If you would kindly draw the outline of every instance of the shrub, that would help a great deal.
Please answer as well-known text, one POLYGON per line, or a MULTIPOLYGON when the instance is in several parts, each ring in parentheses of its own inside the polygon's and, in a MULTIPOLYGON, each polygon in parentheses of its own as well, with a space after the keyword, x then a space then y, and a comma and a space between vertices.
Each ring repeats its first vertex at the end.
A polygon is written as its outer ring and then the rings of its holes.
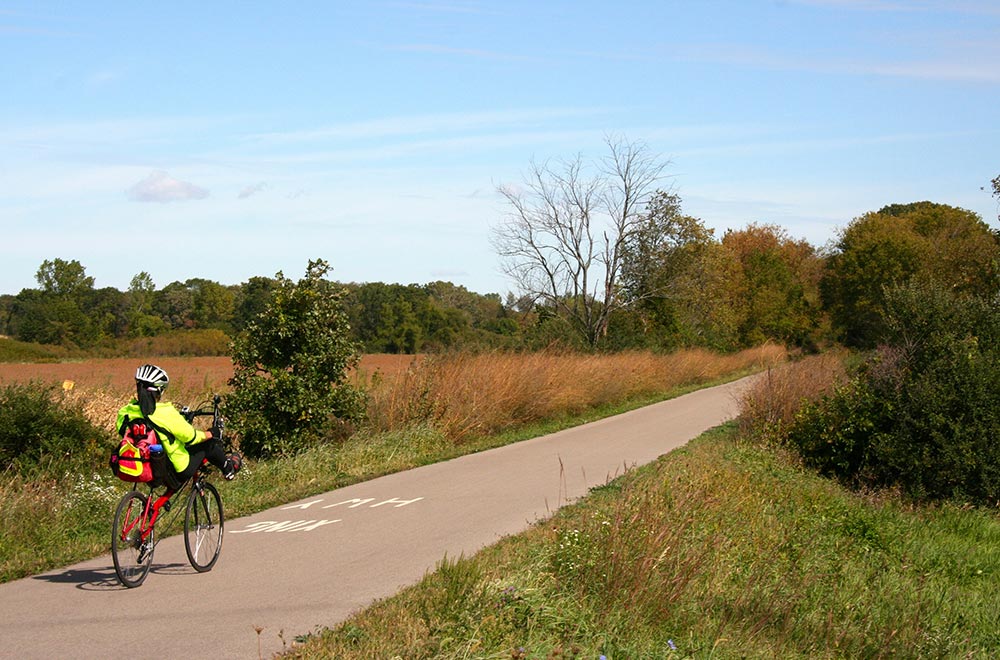
POLYGON ((296 283, 277 273, 271 303, 233 342, 234 375, 230 382, 234 388, 227 400, 227 413, 242 436, 240 446, 250 457, 290 454, 321 439, 343 422, 357 421, 362 417, 365 404, 362 392, 346 382, 348 370, 357 366, 359 359, 358 348, 350 339, 350 329, 341 301, 343 293, 323 278, 330 268, 325 261, 310 261, 305 278, 296 283))
POLYGON ((803 457, 806 464, 817 469, 822 474, 838 478, 846 482, 860 483, 870 470, 872 439, 885 432, 885 427, 891 423, 884 407, 885 402, 867 386, 863 379, 856 379, 821 397, 819 401, 806 402, 795 416, 789 428, 787 438, 803 457))
POLYGON ((1000 500, 1000 415, 1000 308, 995 300, 957 294, 936 284, 913 282, 886 292, 886 341, 863 366, 851 384, 803 408, 786 437, 800 451, 808 463, 843 479, 876 486, 894 486, 919 499, 951 499, 995 506, 1000 500))
POLYGON ((63 399, 62 394, 55 386, 32 383, 14 384, 0 388, 0 466, 20 474, 29 474, 54 462, 64 463, 66 467, 85 464, 92 465, 101 454, 105 432, 95 427, 80 408, 63 399))

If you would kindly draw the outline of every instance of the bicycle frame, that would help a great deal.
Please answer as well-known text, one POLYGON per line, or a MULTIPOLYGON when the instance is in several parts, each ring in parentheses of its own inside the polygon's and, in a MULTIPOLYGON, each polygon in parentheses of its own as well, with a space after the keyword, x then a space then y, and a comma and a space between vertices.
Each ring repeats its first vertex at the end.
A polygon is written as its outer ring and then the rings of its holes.
MULTIPOLYGON (((169 513, 170 508, 169 504, 173 496, 184 489, 183 485, 180 489, 168 489, 154 500, 153 496, 154 488, 150 488, 150 493, 143 508, 142 514, 133 521, 125 525, 119 533, 123 539, 139 525, 142 543, 147 543, 160 516, 161 512, 165 507, 169 513)), ((200 470, 192 480, 200 478, 200 470)))

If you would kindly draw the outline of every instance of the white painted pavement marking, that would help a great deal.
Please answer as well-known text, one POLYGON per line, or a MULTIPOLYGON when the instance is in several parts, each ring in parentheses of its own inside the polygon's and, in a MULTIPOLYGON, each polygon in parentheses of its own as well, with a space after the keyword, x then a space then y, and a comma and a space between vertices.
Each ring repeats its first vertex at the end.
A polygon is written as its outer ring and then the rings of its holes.
MULTIPOLYGON (((309 532, 336 523, 342 522, 342 519, 323 520, 258 521, 250 523, 244 528, 237 530, 226 530, 231 534, 253 533, 298 532, 309 532)), ((404 507, 424 499, 424 497, 418 497, 410 499, 401 499, 393 497, 378 502, 367 507, 373 509, 388 505, 398 508, 404 507)), ((325 509, 343 506, 352 509, 361 507, 372 502, 376 502, 377 498, 354 498, 319 507, 325 509)), ((304 510, 324 502, 323 497, 322 498, 281 507, 280 510, 304 510)))
POLYGON ((336 520, 274 521, 260 521, 252 523, 246 528, 241 530, 233 530, 228 533, 232 534, 247 533, 260 533, 312 531, 321 527, 335 523, 341 522, 341 520, 336 520))

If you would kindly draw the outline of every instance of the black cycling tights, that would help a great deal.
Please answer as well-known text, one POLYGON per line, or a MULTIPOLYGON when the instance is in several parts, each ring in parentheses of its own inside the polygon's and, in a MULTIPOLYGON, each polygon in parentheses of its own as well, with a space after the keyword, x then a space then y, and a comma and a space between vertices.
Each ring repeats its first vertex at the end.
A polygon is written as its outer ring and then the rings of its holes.
POLYGON ((215 438, 193 445, 188 446, 190 461, 188 466, 184 471, 177 474, 179 481, 182 483, 186 482, 197 470, 202 463, 203 459, 207 458, 210 463, 221 470, 225 469, 227 458, 224 450, 220 442, 215 438))

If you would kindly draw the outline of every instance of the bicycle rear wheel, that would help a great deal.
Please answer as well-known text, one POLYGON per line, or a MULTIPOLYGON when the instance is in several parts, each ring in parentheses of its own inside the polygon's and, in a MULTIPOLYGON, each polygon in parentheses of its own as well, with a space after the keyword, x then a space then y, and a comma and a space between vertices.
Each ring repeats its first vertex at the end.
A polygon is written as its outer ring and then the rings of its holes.
POLYGON ((120 582, 125 586, 130 588, 139 587, 148 575, 155 546, 155 530, 151 530, 145 543, 142 539, 142 532, 145 521, 144 514, 147 498, 144 494, 134 490, 125 495, 119 503, 115 513, 112 531, 112 555, 116 574, 120 582))
POLYGON ((224 517, 221 498, 217 490, 211 483, 202 482, 193 486, 187 501, 184 526, 185 534, 185 548, 191 565, 199 572, 205 572, 211 570, 220 555, 223 538, 224 517))

